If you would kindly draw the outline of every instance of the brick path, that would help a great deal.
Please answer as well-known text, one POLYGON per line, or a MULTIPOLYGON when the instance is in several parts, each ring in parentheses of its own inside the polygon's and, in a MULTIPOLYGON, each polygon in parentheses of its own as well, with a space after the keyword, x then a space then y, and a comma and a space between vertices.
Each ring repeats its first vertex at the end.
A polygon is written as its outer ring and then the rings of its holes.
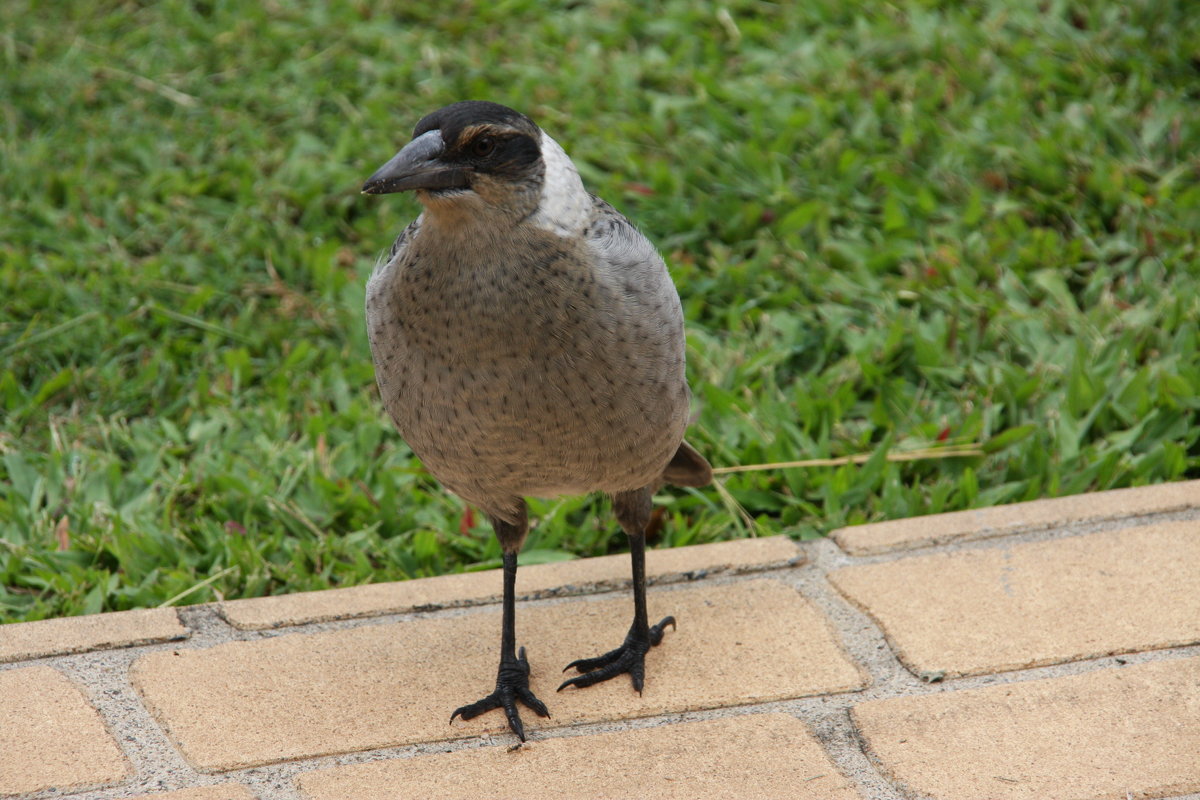
POLYGON ((492 688, 498 635, 499 573, 478 573, 289 596, 0 626, 0 797, 195 800, 337 800, 348 798, 586 797, 943 798, 948 800, 1200 798, 1200 480, 856 527, 800 546, 781 536, 649 553, 651 617, 674 613, 680 624, 647 659, 647 685, 639 698, 624 679, 556 695, 561 665, 619 642, 629 617, 626 555, 524 568, 519 575, 518 640, 531 654, 533 690, 551 706, 552 720, 524 714, 531 742, 517 749, 498 712, 448 725, 451 710, 492 688))

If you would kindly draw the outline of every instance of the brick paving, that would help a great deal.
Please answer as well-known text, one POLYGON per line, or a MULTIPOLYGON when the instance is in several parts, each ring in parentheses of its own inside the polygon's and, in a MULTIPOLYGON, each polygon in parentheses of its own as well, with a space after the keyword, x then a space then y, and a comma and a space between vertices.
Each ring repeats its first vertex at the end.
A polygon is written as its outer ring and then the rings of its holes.
POLYGON ((583 690, 554 691, 566 662, 614 646, 628 625, 627 556, 616 556, 521 569, 517 640, 529 650, 532 689, 551 707, 552 719, 524 715, 530 742, 519 748, 497 712, 449 725, 450 711, 492 688, 499 622, 499 574, 479 573, 288 596, 0 626, 0 797, 193 800, 327 800, 356 797, 758 797, 898 800, 1200 798, 1200 480, 860 526, 800 545, 780 536, 648 553, 650 615, 674 614, 680 623, 647 658, 647 683, 641 697, 620 679, 583 690))
POLYGON ((222 784, 165 792, 161 792, 148 795, 138 795, 139 800, 254 800, 255 796, 247 787, 239 784, 226 783, 222 784))
POLYGON ((1055 797, 1163 797, 1197 789, 1200 772, 1200 656, 1097 670, 1089 673, 921 696, 907 696, 865 702, 852 708, 852 718, 887 774, 920 795, 968 800, 1040 799, 1055 797))
POLYGON ((0 793, 9 794, 34 791, 59 785, 98 785, 123 780, 130 771, 117 743, 106 729, 99 715, 82 694, 62 673, 48 666, 32 666, 0 672, 0 779, 0 793))
POLYGON ((876 619, 902 662, 921 677, 953 677, 1024 668, 1123 653, 1184 645, 1200 641, 1200 534, 1194 521, 1164 523, 1040 542, 1002 544, 986 549, 919 556, 883 563, 846 567, 829 575, 835 587, 876 619))
MULTIPOLYGON (((131 680, 190 762, 204 770, 226 770, 283 760, 505 732, 503 714, 489 714, 450 726, 447 721, 457 698, 486 694, 494 682, 499 611, 489 608, 476 613, 228 643, 209 648, 155 652, 136 660, 131 680)), ((620 642, 628 626, 628 602, 624 597, 573 601, 531 608, 519 615, 519 637, 532 659, 531 689, 552 707, 552 719, 536 721, 539 729, 590 722, 748 704, 860 688, 863 678, 838 646, 819 614, 792 588, 774 580, 753 581, 652 593, 648 603, 656 619, 671 613, 690 621, 647 657, 648 679, 641 698, 631 692, 628 681, 612 681, 590 689, 556 695, 562 667, 577 655, 601 652, 620 642), (687 675, 687 681, 666 680, 668 675, 687 675), (757 619, 759 609, 770 609, 770 616, 757 619)))
POLYGON ((299 777, 301 791, 306 800, 341 800, 354 797, 395 797, 399 786, 403 797, 476 798, 481 796, 591 798, 677 798, 687 800, 698 797, 785 797, 818 800, 854 800, 858 795, 796 716, 772 713, 551 739, 512 755, 502 746, 313 771, 299 777))

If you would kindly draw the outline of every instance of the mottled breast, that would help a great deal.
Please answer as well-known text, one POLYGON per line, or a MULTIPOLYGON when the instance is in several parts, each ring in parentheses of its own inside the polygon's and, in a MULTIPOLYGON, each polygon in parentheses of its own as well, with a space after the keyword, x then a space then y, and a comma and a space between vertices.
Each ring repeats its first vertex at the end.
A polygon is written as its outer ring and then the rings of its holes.
POLYGON ((456 493, 490 513, 504 511, 516 497, 628 490, 654 483, 681 440, 687 420, 688 392, 684 375, 684 341, 680 303, 660 258, 638 233, 613 235, 617 225, 630 225, 605 205, 583 237, 567 238, 530 224, 465 237, 430 229, 436 222, 425 217, 409 229, 368 284, 368 331, 382 399, 403 437, 435 476, 456 493))

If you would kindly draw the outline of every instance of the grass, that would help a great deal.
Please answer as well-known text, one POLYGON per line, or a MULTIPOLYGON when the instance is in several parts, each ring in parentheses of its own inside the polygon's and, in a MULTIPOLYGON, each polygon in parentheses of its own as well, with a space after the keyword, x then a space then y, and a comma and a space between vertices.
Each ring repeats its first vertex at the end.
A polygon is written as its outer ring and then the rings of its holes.
MULTIPOLYGON (((500 553, 485 522, 440 489, 389 426, 376 395, 362 321, 363 284, 378 255, 418 209, 412 198, 361 198, 357 186, 404 141, 421 115, 456 98, 489 98, 527 111, 572 152, 589 186, 627 212, 667 255, 689 319, 689 365, 699 415, 690 437, 718 467, 872 454, 865 463, 734 473, 721 478, 744 516, 716 490, 665 492, 659 545, 680 545, 769 532, 809 538, 843 525, 1200 476, 1200 115, 1200 18, 1185 1, 755 2, 415 3, 62 2, 52 22, 32 1, 0 4, 0 618, 13 620, 303 590, 495 566, 500 553), (980 456, 889 462, 887 454, 975 443, 980 456)), ((538 502, 525 562, 619 551, 624 539, 600 501, 574 498, 538 502)))

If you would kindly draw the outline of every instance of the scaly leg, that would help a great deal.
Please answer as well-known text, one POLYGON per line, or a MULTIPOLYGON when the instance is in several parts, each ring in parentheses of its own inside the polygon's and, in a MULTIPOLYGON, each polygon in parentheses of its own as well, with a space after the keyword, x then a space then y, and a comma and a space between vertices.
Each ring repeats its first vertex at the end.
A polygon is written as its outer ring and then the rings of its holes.
POLYGON ((529 667, 524 646, 518 651, 515 646, 515 582, 517 567, 517 552, 524 537, 524 530, 497 519, 492 520, 503 547, 503 596, 502 629, 500 660, 495 690, 479 701, 456 709, 451 716, 451 723, 457 717, 468 720, 494 709, 503 707, 511 730, 524 742, 526 738, 516 704, 518 700, 540 716, 549 717, 548 709, 529 689, 529 667))
POLYGON ((596 657, 579 659, 568 664, 564 671, 574 668, 581 674, 564 681, 558 691, 570 686, 584 688, 624 673, 629 673, 634 689, 641 694, 644 683, 644 658, 649 649, 662 641, 666 625, 675 626, 675 619, 669 615, 652 627, 648 623, 645 588, 645 530, 650 517, 651 505, 651 488, 617 494, 613 497, 616 515, 630 542, 634 599, 634 619, 622 646, 596 657))

